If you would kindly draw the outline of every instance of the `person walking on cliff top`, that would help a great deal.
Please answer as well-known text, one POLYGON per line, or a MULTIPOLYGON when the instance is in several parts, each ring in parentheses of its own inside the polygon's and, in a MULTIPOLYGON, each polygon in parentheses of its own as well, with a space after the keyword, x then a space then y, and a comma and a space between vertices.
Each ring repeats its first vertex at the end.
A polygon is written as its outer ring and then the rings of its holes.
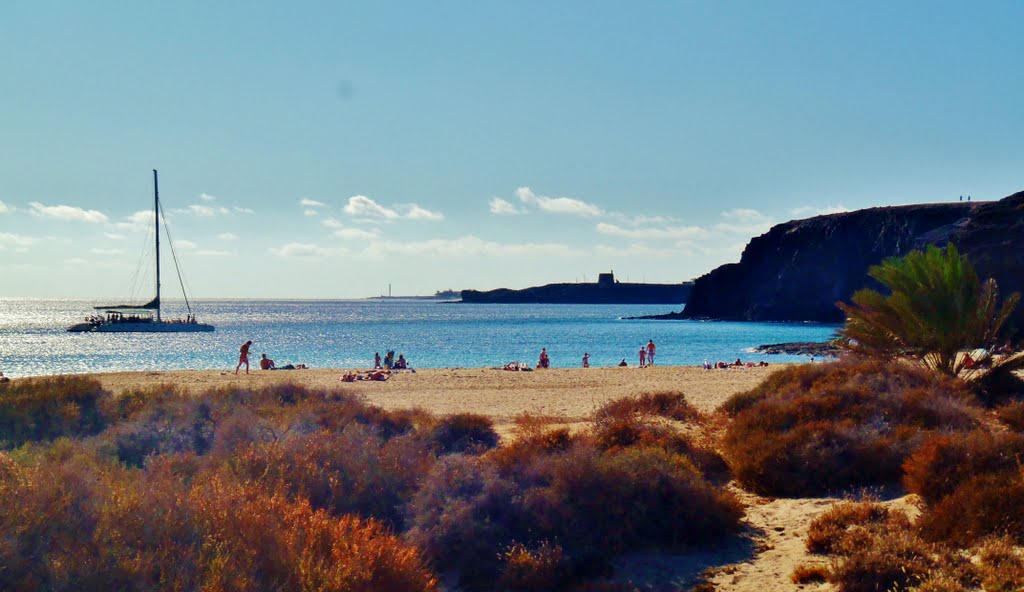
POLYGON ((656 349, 656 347, 653 340, 649 340, 649 341, 646 347, 647 351, 647 366, 654 365, 654 361, 656 349))

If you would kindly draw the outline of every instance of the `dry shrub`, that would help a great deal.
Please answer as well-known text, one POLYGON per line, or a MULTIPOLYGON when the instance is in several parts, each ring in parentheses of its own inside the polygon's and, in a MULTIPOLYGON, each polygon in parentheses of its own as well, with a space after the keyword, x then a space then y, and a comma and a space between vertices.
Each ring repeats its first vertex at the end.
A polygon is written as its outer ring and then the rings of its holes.
POLYGON ((1011 474, 1016 473, 1024 456, 1024 434, 995 434, 979 430, 964 434, 941 435, 928 438, 904 463, 904 485, 908 490, 921 496, 927 504, 933 504, 950 494, 971 478, 983 474, 1011 474))
POLYGON ((572 581, 572 572, 561 546, 542 541, 536 548, 532 549, 517 543, 503 554, 504 567, 496 583, 499 589, 512 591, 555 590, 565 589, 572 581))
POLYGON ((128 466, 142 467, 146 458, 152 455, 190 452, 201 455, 209 451, 214 441, 215 421, 213 408, 206 401, 186 399, 172 399, 159 401, 135 413, 132 418, 113 427, 103 435, 103 439, 110 443, 117 458, 128 466))
POLYGON ((336 515, 351 513, 378 519, 393 527, 400 528, 402 524, 402 507, 418 487, 418 478, 428 471, 434 460, 429 450, 416 439, 407 436, 385 440, 367 427, 353 425, 338 434, 323 430, 307 435, 286 438, 277 442, 253 445, 238 452, 228 463, 234 473, 244 480, 256 481, 271 489, 280 488, 296 498, 307 499, 314 508, 327 510, 336 515))
POLYGON ((493 423, 491 419, 483 415, 468 413, 462 413, 445 416, 439 419, 434 427, 425 436, 432 447, 438 454, 465 453, 474 453, 493 448, 497 446, 499 438, 493 427, 493 423))
POLYGON ((1024 432, 1024 401, 1013 401, 995 409, 995 415, 1001 422, 1012 430, 1019 432, 1024 432))
POLYGON ((977 574, 983 589, 987 591, 1007 591, 1024 589, 1024 558, 1020 549, 1015 546, 1012 539, 1005 537, 985 539, 977 548, 977 574))
POLYGON ((107 423, 99 407, 110 396, 97 380, 76 376, 56 376, 43 378, 32 378, 0 383, 0 449, 17 447, 27 442, 52 440, 60 436, 81 437, 93 435, 103 430, 107 423))
POLYGON ((656 416, 684 422, 693 421, 701 422, 704 418, 702 414, 687 401, 684 394, 680 392, 655 392, 611 401, 601 406, 594 414, 595 422, 600 422, 614 418, 622 418, 637 414, 656 416))
POLYGON ((866 526, 891 525, 898 528, 905 528, 910 524, 905 513, 891 511, 885 506, 874 501, 843 501, 835 504, 812 521, 809 527, 806 547, 809 552, 817 554, 832 554, 838 552, 852 529, 862 529, 866 526))
POLYGON ((1006 535, 1019 542, 1024 541, 1024 480, 1020 474, 993 473, 980 475, 966 480, 950 494, 924 510, 919 521, 922 536, 931 541, 940 541, 966 547, 989 535, 1006 535))
POLYGON ((826 582, 830 574, 828 566, 819 564, 801 564, 796 567, 791 575, 791 580, 794 584, 801 585, 826 582))
POLYGON ((969 405, 970 395, 965 386, 924 369, 854 360, 814 366, 809 365, 787 368, 773 375, 757 389, 757 401, 739 411, 723 438, 723 450, 740 483, 761 494, 797 496, 814 495, 851 487, 889 483, 900 479, 902 463, 927 434, 971 429, 977 422, 974 410, 969 405))
POLYGON ((146 473, 93 462, 80 454, 60 464, 12 469, 7 461, 0 483, 0 498, 4 506, 0 516, 0 589, 45 590, 119 589, 123 590, 183 589, 258 590, 262 589, 375 590, 436 590, 436 580, 416 552, 376 523, 349 516, 337 518, 254 484, 243 484, 221 477, 201 477, 189 486, 176 472, 182 467, 166 456, 152 461, 146 473))
POLYGON ((910 530, 898 530, 879 529, 872 532, 869 539, 860 541, 861 546, 849 549, 842 559, 834 561, 829 580, 842 592, 853 592, 906 589, 921 583, 933 572, 938 571, 943 565, 937 558, 937 549, 921 540, 910 530))
POLYGON ((410 530, 407 537, 442 569, 462 568, 463 584, 479 586, 496 578, 503 568, 499 554, 517 541, 531 549, 545 541, 556 541, 570 560, 575 578, 600 572, 613 554, 643 548, 666 548, 716 539, 737 531, 743 512, 739 502, 730 494, 710 485, 687 458, 656 448, 630 448, 605 452, 580 442, 563 452, 551 452, 519 457, 524 464, 503 475, 489 457, 475 458, 456 456, 443 459, 428 476, 410 506, 410 530))

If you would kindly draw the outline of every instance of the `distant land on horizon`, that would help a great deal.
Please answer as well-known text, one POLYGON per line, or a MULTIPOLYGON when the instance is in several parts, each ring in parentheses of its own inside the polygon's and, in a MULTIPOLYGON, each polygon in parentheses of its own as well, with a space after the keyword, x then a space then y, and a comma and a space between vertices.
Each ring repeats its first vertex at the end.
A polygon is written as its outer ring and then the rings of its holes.
POLYGON ((615 280, 613 272, 599 274, 598 281, 594 283, 555 283, 515 290, 511 289, 498 289, 486 291, 470 290, 462 290, 462 303, 524 303, 547 304, 681 304, 686 302, 692 287, 692 282, 681 282, 677 284, 625 283, 615 280))

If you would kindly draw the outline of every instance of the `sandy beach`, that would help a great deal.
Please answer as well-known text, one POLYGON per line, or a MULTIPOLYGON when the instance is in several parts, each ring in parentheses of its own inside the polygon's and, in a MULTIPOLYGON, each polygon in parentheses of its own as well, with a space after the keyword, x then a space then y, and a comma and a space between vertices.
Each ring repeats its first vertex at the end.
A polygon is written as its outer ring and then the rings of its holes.
POLYGON ((711 412, 733 394, 752 388, 779 366, 707 370, 696 367, 671 366, 552 369, 518 372, 489 368, 426 369, 394 373, 386 382, 368 381, 345 383, 338 379, 348 370, 338 369, 277 370, 271 371, 251 370, 248 375, 227 370, 200 370, 90 374, 115 394, 134 389, 170 385, 196 393, 214 388, 233 387, 261 387, 284 382, 292 382, 318 389, 338 389, 363 396, 367 402, 389 409, 418 407, 437 414, 467 412, 487 415, 500 426, 522 413, 559 417, 569 421, 585 419, 598 407, 609 401, 631 395, 667 391, 682 392, 691 403, 703 412, 711 412))

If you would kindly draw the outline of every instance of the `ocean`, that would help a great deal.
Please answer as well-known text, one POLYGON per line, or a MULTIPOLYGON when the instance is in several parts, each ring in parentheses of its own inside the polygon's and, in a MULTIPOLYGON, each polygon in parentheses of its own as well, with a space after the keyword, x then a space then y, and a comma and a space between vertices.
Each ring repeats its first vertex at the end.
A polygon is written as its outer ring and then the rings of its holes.
MULTIPOLYGON (((509 305, 467 304, 407 299, 371 300, 206 300, 195 303, 199 321, 217 326, 214 333, 66 333, 66 327, 83 319, 100 302, 70 300, 0 299, 0 370, 10 377, 89 372, 191 369, 234 369, 240 344, 251 339, 254 362, 264 352, 280 365, 303 363, 311 367, 357 368, 372 365, 374 353, 392 350, 405 355, 412 367, 492 367, 519 360, 535 366, 541 347, 547 347, 553 367, 579 367, 583 353, 589 351, 591 366, 612 366, 624 359, 632 366, 638 363, 638 350, 651 338, 657 346, 656 363, 667 365, 699 365, 704 361, 806 361, 802 356, 752 354, 750 349, 761 344, 801 341, 822 341, 831 338, 838 326, 801 323, 759 323, 627 320, 623 317, 666 313, 681 308, 662 305, 509 305)), ((184 304, 172 301, 165 305, 164 318, 184 317, 184 304)))

